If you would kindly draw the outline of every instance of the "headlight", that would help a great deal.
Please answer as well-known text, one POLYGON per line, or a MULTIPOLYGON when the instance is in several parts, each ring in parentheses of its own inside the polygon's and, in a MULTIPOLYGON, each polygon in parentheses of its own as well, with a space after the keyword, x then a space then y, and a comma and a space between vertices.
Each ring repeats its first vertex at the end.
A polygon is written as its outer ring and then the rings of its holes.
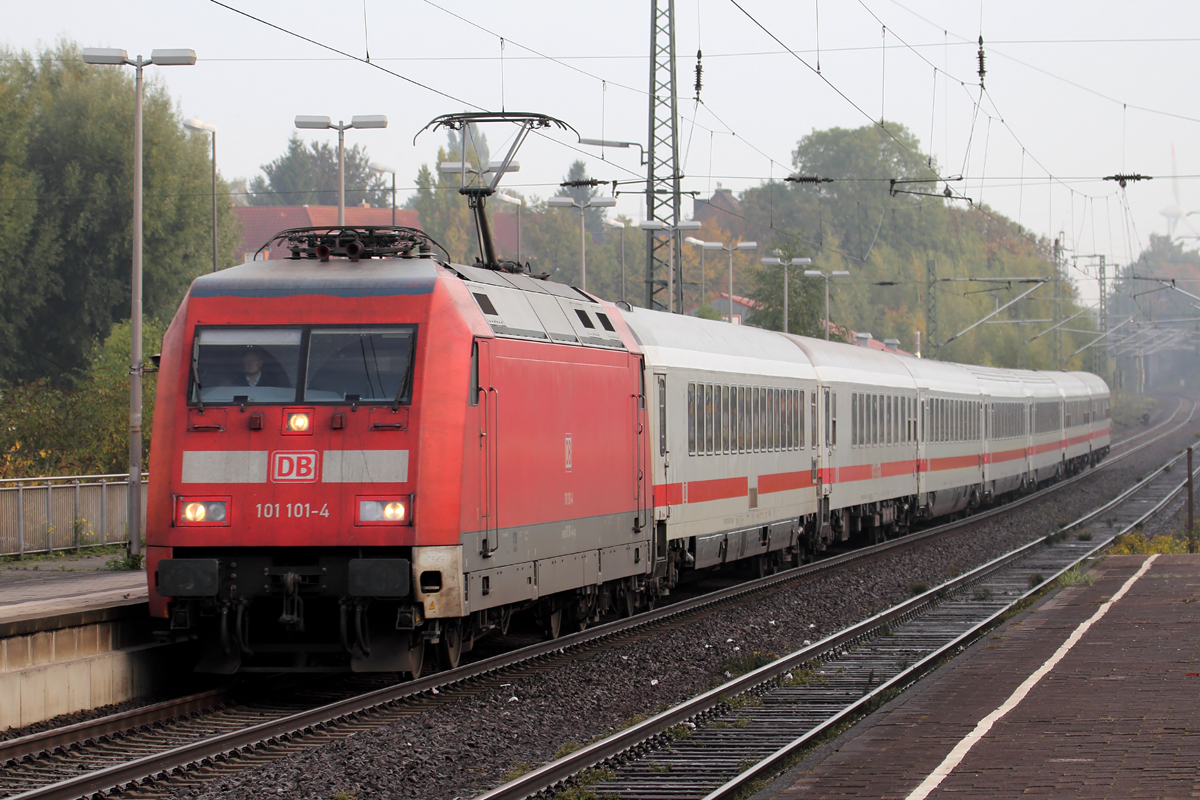
POLYGON ((180 500, 178 519, 179 524, 186 525, 219 525, 226 523, 227 503, 223 500, 186 500, 180 500))
POLYGON ((358 522, 372 524, 388 524, 411 525, 411 496, 406 497, 359 499, 359 505, 358 522))
POLYGON ((287 427, 289 431, 296 432, 308 432, 311 422, 309 413, 304 412, 288 413, 287 420, 287 427))

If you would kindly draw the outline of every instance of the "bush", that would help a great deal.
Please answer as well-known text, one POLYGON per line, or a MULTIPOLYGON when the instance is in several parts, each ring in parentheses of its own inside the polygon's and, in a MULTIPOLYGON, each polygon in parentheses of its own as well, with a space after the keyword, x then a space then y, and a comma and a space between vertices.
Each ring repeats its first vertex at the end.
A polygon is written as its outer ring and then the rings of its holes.
MULTIPOLYGON (((104 342, 94 342, 86 371, 69 384, 58 384, 46 378, 0 390, 0 479, 60 475, 124 473, 128 470, 129 377, 130 326, 128 321, 114 325, 104 342)), ((147 463, 151 438, 156 375, 152 372, 143 378, 143 464, 147 463)), ((148 318, 143 327, 143 351, 147 356, 158 352, 166 326, 148 318)))
POLYGON ((1117 537, 1109 552, 1114 555, 1127 554, 1181 554, 1187 552, 1187 544, 1171 536, 1163 535, 1153 537, 1149 539, 1140 531, 1135 531, 1117 537))

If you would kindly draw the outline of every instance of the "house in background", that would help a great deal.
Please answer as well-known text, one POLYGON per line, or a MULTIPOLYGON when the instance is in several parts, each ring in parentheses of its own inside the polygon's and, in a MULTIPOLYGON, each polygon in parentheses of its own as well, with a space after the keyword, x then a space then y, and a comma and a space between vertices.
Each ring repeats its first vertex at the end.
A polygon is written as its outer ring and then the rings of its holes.
MULTIPOLYGON (((234 215, 243 223, 242 241, 236 254, 240 262, 253 259, 256 252, 274 236, 282 230, 305 227, 333 227, 337 225, 337 206, 304 205, 300 206, 238 206, 233 208, 234 215)), ((345 218, 347 226, 390 226, 392 222, 392 211, 390 207, 386 208, 357 206, 345 208, 345 218)), ((418 212, 398 209, 395 213, 395 225, 420 229, 418 212)), ((290 257, 290 252, 284 247, 276 245, 263 252, 260 258, 277 259, 290 257)))
POLYGON ((710 297, 707 302, 691 306, 682 312, 687 315, 696 316, 703 305, 707 305, 719 313, 723 319, 728 319, 732 305, 733 324, 745 324, 752 314, 762 308, 761 304, 751 299, 734 294, 732 304, 729 300, 729 294, 725 292, 710 297))
POLYGON ((724 188, 718 181, 716 189, 710 198, 694 198, 693 203, 693 219, 702 223, 706 223, 712 220, 718 225, 728 229, 734 227, 733 223, 741 222, 742 216, 741 205, 732 191, 724 188))

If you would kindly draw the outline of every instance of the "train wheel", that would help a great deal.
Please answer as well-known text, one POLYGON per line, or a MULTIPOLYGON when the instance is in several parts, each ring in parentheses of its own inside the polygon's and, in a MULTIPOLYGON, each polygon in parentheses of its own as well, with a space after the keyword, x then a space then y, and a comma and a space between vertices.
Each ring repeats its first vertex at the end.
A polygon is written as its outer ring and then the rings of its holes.
POLYGON ((406 671, 410 678, 415 680, 419 678, 422 672, 424 666, 426 650, 426 644, 422 631, 414 631, 411 635, 409 642, 409 646, 408 657, 409 667, 406 671))
POLYGON ((446 621, 442 629, 438 647, 438 656, 441 667, 447 670, 456 668, 459 664, 463 650, 462 625, 460 620, 446 621))
POLYGON ((637 612, 637 596, 636 591, 631 584, 627 584, 622 587, 619 598, 619 609, 622 617, 627 618, 634 616, 637 612))
POLYGON ((557 639, 561 635, 563 619, 564 614, 563 609, 559 607, 545 615, 545 630, 547 638, 552 639, 557 639))

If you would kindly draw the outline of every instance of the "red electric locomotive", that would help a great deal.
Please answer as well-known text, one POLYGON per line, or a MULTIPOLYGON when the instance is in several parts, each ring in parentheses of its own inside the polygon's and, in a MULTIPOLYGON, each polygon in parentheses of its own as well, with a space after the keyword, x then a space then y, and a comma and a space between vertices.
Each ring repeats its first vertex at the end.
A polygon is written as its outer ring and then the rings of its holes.
POLYGON ((206 644, 201 670, 224 672, 246 669, 346 669, 419 673, 427 643, 436 643, 444 664, 451 667, 479 634, 508 624, 512 611, 538 602, 552 634, 564 619, 584 621, 618 598, 632 610, 645 581, 649 541, 641 433, 645 429, 640 356, 627 328, 592 297, 574 289, 512 273, 443 264, 420 231, 393 228, 286 232, 296 259, 256 261, 196 279, 163 340, 146 541, 152 615, 168 619, 174 634, 197 634, 206 644), (492 331, 527 325, 552 331, 545 341, 494 338, 492 331), (471 282, 490 288, 482 301, 471 296, 471 282), (518 284, 531 303, 517 307, 518 284))

